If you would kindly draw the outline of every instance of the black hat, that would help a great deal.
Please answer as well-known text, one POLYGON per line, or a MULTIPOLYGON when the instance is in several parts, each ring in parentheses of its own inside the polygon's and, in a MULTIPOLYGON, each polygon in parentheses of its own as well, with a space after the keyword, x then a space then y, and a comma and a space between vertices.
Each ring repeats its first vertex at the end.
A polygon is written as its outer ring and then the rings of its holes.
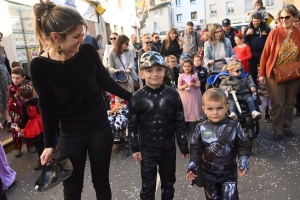
POLYGON ((73 171, 73 167, 71 162, 68 157, 69 156, 64 155, 57 159, 53 159, 49 166, 48 166, 44 168, 42 173, 38 178, 36 181, 35 185, 35 189, 39 191, 43 191, 51 188, 55 186, 64 180, 65 180, 71 176, 73 171))
POLYGON ((222 21, 222 26, 227 26, 231 25, 231 23, 230 19, 226 18, 222 21))

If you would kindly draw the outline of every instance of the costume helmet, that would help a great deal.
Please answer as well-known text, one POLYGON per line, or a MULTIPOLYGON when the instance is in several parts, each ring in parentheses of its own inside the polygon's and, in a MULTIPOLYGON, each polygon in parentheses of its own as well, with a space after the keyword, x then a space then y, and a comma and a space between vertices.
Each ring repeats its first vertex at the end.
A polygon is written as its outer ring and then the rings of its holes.
POLYGON ((164 58, 159 54, 157 52, 151 51, 147 51, 149 52, 145 52, 141 57, 140 62, 140 69, 148 68, 155 65, 160 65, 165 66, 164 58))

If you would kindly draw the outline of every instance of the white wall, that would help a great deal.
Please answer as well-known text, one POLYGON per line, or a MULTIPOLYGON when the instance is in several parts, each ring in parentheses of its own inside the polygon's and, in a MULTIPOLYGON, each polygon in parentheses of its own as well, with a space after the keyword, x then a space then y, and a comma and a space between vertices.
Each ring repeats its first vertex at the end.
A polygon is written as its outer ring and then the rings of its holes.
POLYGON ((190 3, 190 0, 181 0, 181 5, 179 6, 176 5, 176 0, 172 0, 173 15, 174 23, 174 27, 177 28, 181 29, 185 29, 186 25, 187 22, 192 21, 194 24, 194 26, 202 25, 203 27, 206 26, 202 23, 200 23, 200 19, 204 20, 205 23, 205 1, 203 0, 196 0, 196 2, 194 3, 190 3), (192 20, 191 17, 191 12, 194 12, 197 11, 197 18, 196 20, 192 20), (182 22, 177 22, 177 14, 182 14, 182 22))
POLYGON ((144 27, 141 31, 142 34, 147 33, 159 32, 164 31, 169 31, 169 28, 170 30, 172 26, 171 21, 171 17, 170 13, 171 9, 169 6, 164 6, 166 7, 163 7, 156 9, 158 13, 157 15, 154 15, 154 10, 149 11, 148 16, 145 23, 146 27, 144 27), (158 24, 158 28, 156 30, 154 27, 154 22, 158 24), (163 12, 163 14, 160 13, 161 9, 163 12))
MULTIPOLYGON (((206 0, 206 19, 207 24, 217 23, 221 24, 223 19, 228 18, 231 20, 231 24, 238 23, 248 23, 249 19, 247 13, 251 11, 246 9, 245 0, 206 0), (234 14, 227 14, 227 10, 226 3, 228 2, 230 1, 234 2, 234 14), (210 5, 211 5, 216 3, 217 7, 217 16, 212 17, 210 14, 210 5)), ((274 8, 268 9, 267 7, 266 11, 273 15, 275 17, 280 9, 282 8, 283 4, 282 0, 275 0, 274 3, 275 3, 274 8)))

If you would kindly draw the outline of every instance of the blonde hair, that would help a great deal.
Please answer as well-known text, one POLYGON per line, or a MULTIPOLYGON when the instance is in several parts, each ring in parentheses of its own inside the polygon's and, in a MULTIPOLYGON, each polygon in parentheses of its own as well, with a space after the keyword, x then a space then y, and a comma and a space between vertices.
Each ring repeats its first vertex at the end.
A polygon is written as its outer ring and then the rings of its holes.
POLYGON ((233 61, 229 63, 222 68, 222 72, 225 72, 226 70, 231 71, 235 68, 239 66, 242 68, 243 67, 241 63, 236 61, 233 61))
POLYGON ((227 98, 225 92, 219 88, 212 88, 207 90, 206 90, 202 97, 202 105, 205 106, 205 103, 209 101, 213 101, 217 102, 224 101, 224 104, 227 104, 227 98))
POLYGON ((172 55, 170 55, 166 57, 166 59, 167 63, 170 59, 171 60, 175 59, 177 62, 177 60, 176 56, 172 55))
POLYGON ((254 9, 256 4, 262 5, 260 6, 263 7, 263 1, 261 0, 256 0, 254 3, 254 9))

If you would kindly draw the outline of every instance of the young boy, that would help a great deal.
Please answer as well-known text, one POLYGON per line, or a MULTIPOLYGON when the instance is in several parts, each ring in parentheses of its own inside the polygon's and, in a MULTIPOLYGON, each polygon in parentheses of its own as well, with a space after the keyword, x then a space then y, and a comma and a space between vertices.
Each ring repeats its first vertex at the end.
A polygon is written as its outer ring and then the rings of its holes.
MULTIPOLYGON (((249 165, 249 144, 240 124, 240 123, 225 116, 229 106, 227 103, 227 99, 225 93, 221 89, 213 88, 205 92, 202 98, 202 107, 208 119, 197 125, 193 134, 190 145, 190 163, 188 167, 188 172, 186 176, 186 180, 194 180, 197 176, 198 168, 202 169, 203 173, 204 190, 207 199, 239 199, 237 188, 237 172, 240 176, 244 176, 247 173, 249 165), (237 154, 239 158, 238 165, 236 162, 236 158, 237 154)), ((200 172, 198 176, 202 176, 200 172)))
MULTIPOLYGON (((23 68, 20 62, 14 61, 13 61, 11 65, 12 69, 16 67, 19 67, 23 69, 23 68)), ((25 73, 25 78, 26 80, 31 81, 31 77, 29 76, 25 73)))
MULTIPOLYGON (((14 67, 11 72, 12 83, 10 85, 8 89, 9 97, 8 107, 10 118, 11 116, 11 121, 15 123, 20 124, 20 122, 22 114, 21 107, 22 109, 22 99, 18 93, 19 93, 21 85, 25 85, 30 84, 30 82, 24 79, 26 78, 25 71, 20 67, 14 67)), ((21 155, 22 139, 19 135, 17 131, 14 129, 11 130, 13 141, 15 149, 15 157, 20 157, 21 155)), ((27 144, 27 148, 29 152, 35 153, 35 150, 32 145, 30 145, 26 143, 27 144)))
POLYGON ((175 86, 177 87, 178 84, 179 70, 177 63, 177 58, 173 55, 169 55, 168 57, 167 55, 166 61, 168 65, 168 67, 173 71, 171 71, 174 78, 175 86))
POLYGON ((183 107, 178 93, 175 89, 166 86, 162 83, 165 73, 164 59, 156 52, 149 51, 143 54, 141 58, 140 71, 140 76, 145 79, 146 85, 133 96, 129 105, 128 130, 130 146, 132 150, 134 160, 141 163, 142 189, 139 196, 142 200, 155 198, 157 167, 158 165, 161 182, 161 191, 162 189, 161 199, 174 199, 174 188, 176 168, 176 157, 175 134, 176 133, 177 142, 183 158, 189 158, 188 142, 186 138, 185 123, 183 112, 183 107))

